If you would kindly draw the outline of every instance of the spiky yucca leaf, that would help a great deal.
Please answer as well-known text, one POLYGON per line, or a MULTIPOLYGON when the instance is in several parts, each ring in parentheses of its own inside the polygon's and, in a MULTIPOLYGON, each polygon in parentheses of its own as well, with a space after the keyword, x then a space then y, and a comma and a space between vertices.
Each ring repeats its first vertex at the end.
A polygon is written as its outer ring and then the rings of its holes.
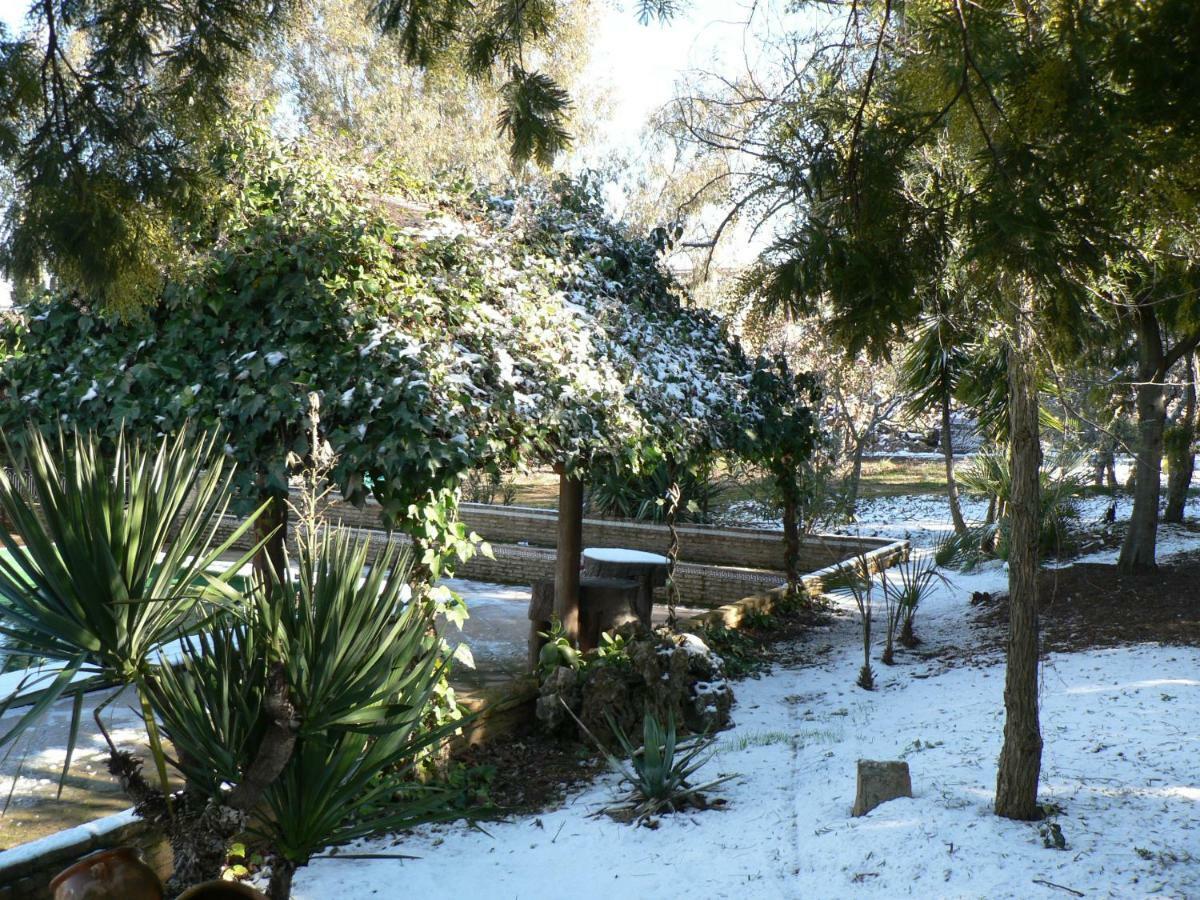
MULTIPOLYGON (((165 439, 153 450, 120 436, 112 459, 104 457, 94 436, 60 433, 54 445, 32 430, 27 435, 23 458, 30 471, 27 480, 12 479, 0 471, 0 504, 21 540, 20 544, 7 532, 0 532, 8 556, 0 556, 0 602, 6 622, 0 631, 24 651, 57 663, 41 680, 23 684, 0 703, 0 712, 26 705, 28 710, 0 739, 0 746, 14 740, 43 716, 67 689, 76 691, 59 789, 68 772, 79 728, 82 689, 102 682, 136 684, 143 709, 147 709, 143 680, 151 653, 187 627, 199 627, 209 616, 200 607, 208 582, 222 582, 205 571, 252 523, 253 517, 225 542, 214 547, 217 530, 227 502, 228 475, 223 480, 224 456, 213 452, 214 437, 165 439), (83 671, 94 673, 85 685, 73 681, 83 671)), ((147 723, 153 759, 161 781, 166 786, 165 758, 152 718, 147 723)))
POLYGON ((0 505, 16 536, 0 529, 0 539, 8 553, 0 555, 0 632, 29 654, 60 664, 48 689, 18 691, 0 703, 0 712, 24 705, 32 709, 0 738, 0 746, 16 738, 60 696, 77 672, 91 672, 113 683, 138 683, 149 667, 151 655, 184 632, 195 630, 212 616, 206 600, 216 596, 211 587, 232 578, 239 565, 218 576, 207 571, 255 521, 252 515, 226 540, 217 542, 217 530, 228 503, 229 471, 213 437, 181 434, 150 447, 121 435, 111 456, 103 453, 95 435, 61 433, 53 443, 30 430, 22 457, 29 470, 28 484, 20 485, 0 470, 0 505))
POLYGON ((413 770, 419 759, 463 724, 460 720, 429 728, 429 713, 445 664, 432 606, 411 595, 409 554, 390 543, 368 566, 369 538, 323 528, 310 545, 302 542, 299 557, 267 585, 256 582, 237 622, 186 642, 183 662, 176 671, 163 671, 152 697, 164 731, 180 752, 180 766, 190 785, 216 797, 225 784, 239 785, 253 763, 267 727, 264 704, 273 672, 283 672, 289 704, 295 709, 295 745, 281 773, 265 790, 253 820, 253 830, 289 863, 302 864, 316 851, 375 831, 408 827, 423 821, 454 815, 447 790, 419 783, 413 770))

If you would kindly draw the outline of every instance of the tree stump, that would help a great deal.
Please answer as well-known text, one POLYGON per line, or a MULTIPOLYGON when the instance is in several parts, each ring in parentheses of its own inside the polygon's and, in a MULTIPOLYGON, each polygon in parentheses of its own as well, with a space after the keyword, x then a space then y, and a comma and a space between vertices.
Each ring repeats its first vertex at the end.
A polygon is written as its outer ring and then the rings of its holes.
POLYGON ((638 580, 626 578, 609 578, 585 576, 580 581, 580 650, 586 651, 597 647, 602 632, 611 631, 628 622, 638 619, 637 606, 642 587, 638 580))
POLYGON ((861 816, 887 801, 902 797, 912 797, 912 791, 910 774, 907 762, 901 761, 887 761, 859 760, 857 766, 857 794, 852 813, 855 817, 861 816))
MULTIPOLYGON (((638 618, 637 607, 643 588, 642 581, 630 578, 587 577, 580 579, 579 593, 580 621, 579 649, 585 652, 598 646, 600 635, 638 618)), ((528 662, 530 671, 536 670, 540 653, 547 640, 540 635, 549 630, 554 612, 555 581, 541 580, 532 585, 528 616, 531 623, 528 642, 528 662)))
POLYGON ((587 548, 583 555, 583 573, 585 577, 605 579, 630 579, 637 582, 639 589, 633 610, 646 628, 652 627, 653 594, 654 588, 665 586, 668 566, 666 557, 655 554, 611 548, 587 548), (623 556, 628 557, 614 559, 596 558, 596 554, 623 556))

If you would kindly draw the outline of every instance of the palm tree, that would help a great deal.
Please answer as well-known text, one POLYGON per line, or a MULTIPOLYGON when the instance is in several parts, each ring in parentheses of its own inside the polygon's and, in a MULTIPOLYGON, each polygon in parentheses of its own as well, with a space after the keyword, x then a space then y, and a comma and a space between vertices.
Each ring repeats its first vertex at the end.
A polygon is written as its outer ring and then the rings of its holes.
POLYGON ((941 411, 941 448, 944 456, 947 486, 947 496, 955 533, 966 537, 968 529, 962 513, 954 471, 953 444, 951 425, 951 405, 962 376, 969 363, 969 357, 964 347, 964 336, 944 306, 940 306, 922 320, 903 358, 900 374, 902 387, 909 396, 906 409, 911 416, 920 416, 935 408, 941 411))

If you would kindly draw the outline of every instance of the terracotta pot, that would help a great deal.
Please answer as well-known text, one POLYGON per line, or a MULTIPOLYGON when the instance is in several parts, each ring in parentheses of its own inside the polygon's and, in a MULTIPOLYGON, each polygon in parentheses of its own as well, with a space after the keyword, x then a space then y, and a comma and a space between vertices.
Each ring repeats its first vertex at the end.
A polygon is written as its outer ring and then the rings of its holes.
POLYGON ((191 887, 179 896, 178 900, 248 900, 248 898, 258 898, 258 900, 265 900, 266 896, 257 890, 245 884, 231 881, 215 880, 191 887))
POLYGON ((119 847, 90 854, 55 876, 50 885, 54 900, 163 900, 163 886, 155 871, 141 859, 141 851, 133 847, 119 847))

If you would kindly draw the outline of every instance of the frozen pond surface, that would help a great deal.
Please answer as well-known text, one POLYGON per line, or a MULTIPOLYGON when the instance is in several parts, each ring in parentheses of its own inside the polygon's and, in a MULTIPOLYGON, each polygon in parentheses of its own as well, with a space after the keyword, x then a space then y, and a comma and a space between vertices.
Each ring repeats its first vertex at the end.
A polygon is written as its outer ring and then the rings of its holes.
POLYGON ((531 593, 531 587, 506 585, 447 578, 440 583, 464 597, 469 610, 469 616, 460 633, 451 628, 445 637, 452 643, 464 638, 472 653, 476 667, 474 672, 460 664, 455 666, 453 682, 474 686, 506 680, 524 674, 530 623, 527 614, 531 593))

